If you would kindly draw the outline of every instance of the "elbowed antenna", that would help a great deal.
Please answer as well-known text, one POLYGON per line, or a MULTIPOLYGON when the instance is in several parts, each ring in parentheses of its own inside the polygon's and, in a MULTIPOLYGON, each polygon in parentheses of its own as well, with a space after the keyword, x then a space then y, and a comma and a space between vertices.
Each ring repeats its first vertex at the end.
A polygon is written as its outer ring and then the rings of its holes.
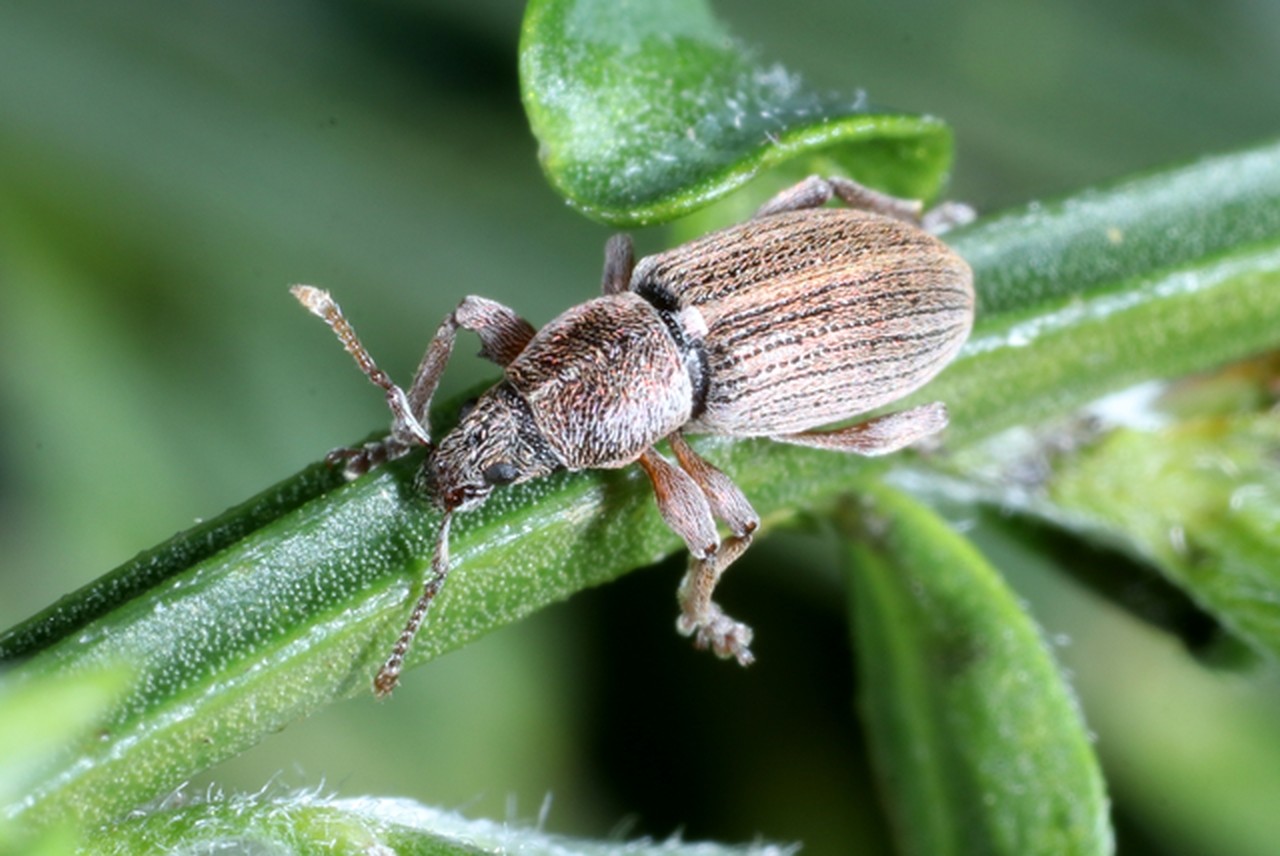
MULTIPOLYGON (((344 462, 347 478, 355 478, 380 463, 400 457, 418 445, 433 448, 429 433, 412 408, 409 397, 375 362, 327 290, 300 284, 290 287, 291 293, 303 306, 326 322, 369 380, 385 391, 388 404, 394 416, 391 436, 358 449, 337 449, 328 455, 330 463, 344 462)), ((453 507, 447 507, 442 517, 432 564, 432 573, 405 627, 387 659, 374 679, 374 692, 379 699, 388 696, 398 683, 405 656, 423 622, 432 601, 442 588, 449 573, 448 539, 453 507)), ((424 415, 439 371, 426 371, 430 377, 425 385, 419 381, 424 372, 421 368, 413 391, 420 399, 424 415)))
MULTIPOLYGON (((379 368, 336 303, 327 291, 308 285, 298 284, 290 288, 291 293, 303 306, 326 322, 369 380, 386 392, 387 402, 394 416, 391 439, 396 444, 403 444, 403 449, 398 448, 386 458, 398 457, 417 444, 430 448, 432 443, 429 433, 413 413, 404 390, 393 382, 385 372, 379 368)), ((365 467, 352 475, 357 475, 369 468, 365 467)))
POLYGON ((376 698, 388 697, 398 683, 405 656, 423 622, 432 602, 442 588, 449 573, 448 540, 453 509, 445 509, 442 518, 432 563, 432 574, 426 583, 422 594, 417 602, 401 635, 394 646, 390 655, 375 677, 373 686, 376 698))

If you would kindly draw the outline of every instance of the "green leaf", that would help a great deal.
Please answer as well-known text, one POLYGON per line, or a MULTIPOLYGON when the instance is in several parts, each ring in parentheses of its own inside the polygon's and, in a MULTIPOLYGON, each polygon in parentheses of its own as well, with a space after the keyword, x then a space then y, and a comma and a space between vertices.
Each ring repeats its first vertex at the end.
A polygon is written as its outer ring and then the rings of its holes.
MULTIPOLYGON (((1274 557, 1280 553, 1280 425, 1271 409, 1274 403, 1275 360, 1261 360, 1166 389, 1141 388, 1106 408, 1090 424, 1052 422, 1014 438, 999 437, 956 456, 946 467, 963 479, 962 492, 1051 530, 1039 538, 1060 534, 1078 541, 1064 552, 1076 554, 1081 540, 1121 557, 1101 571, 1103 591, 1121 600, 1140 589, 1134 612, 1177 632, 1186 630, 1189 645, 1223 641, 1201 620, 1185 626, 1186 610, 1143 579, 1152 568, 1214 621, 1258 654, 1280 658, 1280 575, 1274 557)), ((1242 652, 1218 644, 1207 651, 1217 658, 1239 658, 1242 652)))
MULTIPOLYGON (((116 668, 87 673, 74 677, 58 674, 20 683, 0 676, 0 805, 18 805, 31 791, 32 785, 60 763, 65 763, 69 747, 105 738, 102 732, 95 733, 90 730, 109 713, 112 704, 122 696, 129 682, 128 670, 116 668)), ((0 814, 0 854, 19 853, 63 854, 73 852, 77 830, 74 824, 63 824, 57 834, 33 836, 13 822, 7 814, 0 814)))
POLYGON ((849 573, 863 708, 888 807, 904 852, 932 856, 947 854, 1106 854, 1113 850, 1103 781, 1078 710, 1036 628, 993 568, 948 523, 906 496, 872 482, 859 485, 860 501, 841 516, 854 563, 849 573))
POLYGON ((126 856, 147 852, 188 852, 389 853, 428 856, 478 856, 491 853, 558 854, 585 856, 789 856, 796 848, 762 844, 740 847, 672 840, 661 842, 597 842, 552 836, 538 830, 509 823, 470 820, 456 814, 397 799, 327 799, 304 793, 281 797, 256 796, 221 798, 135 816, 100 832, 83 852, 103 856, 126 856))
MULTIPOLYGON (((369 692, 369 680, 397 634, 429 562, 437 517, 413 491, 411 458, 352 483, 316 492, 313 469, 265 493, 266 512, 236 529, 243 507, 209 525, 222 534, 211 551, 206 526, 143 557, 161 570, 127 601, 111 595, 115 579, 132 574, 133 562, 100 585, 89 585, 61 608, 98 617, 44 633, 45 617, 0 637, 0 657, 27 656, 13 671, 16 681, 52 674, 79 675, 105 662, 125 661, 139 671, 139 687, 110 712, 109 740, 93 743, 41 780, 21 812, 33 824, 50 824, 70 816, 101 823, 336 699, 369 692), (91 605, 101 596, 116 604, 103 614, 91 605)), ((955 245, 973 261, 980 293, 998 276, 986 258, 1019 268, 1029 278, 1026 298, 983 316, 967 350, 922 395, 946 401, 952 412, 951 442, 969 442, 1007 427, 1070 411, 1097 396, 1144 379, 1196 371, 1280 345, 1280 232, 1257 238, 1249 245, 1114 281, 1104 278, 1045 296, 1029 286, 1038 269, 1014 260, 1046 258, 1038 236, 1061 234, 1056 217, 1071 218, 1079 241, 1090 240, 1117 217, 1160 207, 1159 216, 1195 223, 1234 203, 1213 195, 1186 178, 1207 175, 1196 167, 1164 176, 1180 192, 1161 196, 1120 184, 1103 197, 1091 193, 1087 219, 1069 202, 1043 215, 1039 228, 1022 231, 978 225, 955 237, 955 245)), ((486 507, 455 521, 453 573, 408 660, 413 666, 549 604, 681 549, 679 541, 660 521, 644 476, 633 469, 562 475, 498 492, 486 507)), ((803 510, 827 510, 849 489, 850 479, 906 459, 868 460, 773 444, 704 438, 697 446, 738 482, 764 519, 765 531, 803 510)), ((1219 159, 1216 167, 1253 170, 1261 187, 1280 166, 1280 145, 1219 159)), ((335 345, 334 378, 348 378, 342 355, 335 345)), ((352 380, 349 395, 373 395, 352 380)), ((1060 254, 1075 250, 1054 240, 1060 254)))
POLYGON ((928 200, 937 193, 950 167, 951 137, 946 125, 933 118, 874 110, 860 96, 820 95, 807 91, 797 76, 777 65, 759 64, 730 36, 703 0, 649 0, 643 3, 618 3, 613 0, 533 0, 527 7, 520 48, 520 75, 524 102, 546 174, 558 191, 587 216, 615 225, 640 225, 670 220, 697 209, 739 187, 761 171, 802 156, 897 195, 928 200))
POLYGON ((1092 448, 1063 459, 1049 483, 1047 501, 1061 515, 1123 544, 1152 561, 1238 637, 1274 659, 1280 656, 1280 503, 1280 423, 1273 414, 1252 414, 1234 417, 1190 420, 1156 430, 1118 429, 1092 448))
POLYGON ((108 713, 112 705, 124 692, 128 684, 128 672, 122 669, 104 669, 94 673, 84 673, 73 680, 65 675, 53 675, 37 681, 19 682, 7 679, 0 681, 0 805, 19 801, 39 779, 43 768, 48 766, 61 754, 65 754, 64 747, 88 735, 92 726, 108 713))
MULTIPOLYGON (((1095 527, 1081 529, 1065 525, 1061 517, 1047 517, 1030 509, 1018 500, 1025 500, 1028 486, 1017 482, 1015 471, 1022 467, 1037 468, 1036 460, 1023 459, 1005 470, 1008 480, 1004 490, 977 484, 968 476, 953 484, 930 467, 927 486, 915 475, 895 474, 895 482, 916 487, 945 503, 958 493, 989 536, 1037 556, 1081 586, 1129 613, 1133 618, 1177 638, 1201 663, 1220 669, 1246 669, 1257 664, 1258 655, 1149 562, 1124 546, 1122 539, 1105 534, 1095 527), (987 502, 987 507, 974 509, 974 502, 987 502)), ((993 446, 1002 442, 1017 445, 1011 438, 1001 436, 990 441, 993 446)), ((1021 469, 1024 476, 1035 469, 1021 469)))

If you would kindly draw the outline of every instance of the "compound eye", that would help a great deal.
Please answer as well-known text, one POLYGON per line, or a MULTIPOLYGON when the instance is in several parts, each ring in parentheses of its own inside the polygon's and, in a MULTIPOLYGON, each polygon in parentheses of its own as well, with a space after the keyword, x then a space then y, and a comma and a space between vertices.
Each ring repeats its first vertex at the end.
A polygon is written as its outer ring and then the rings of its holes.
POLYGON ((501 486, 509 484, 518 477, 519 472, 513 464, 504 461, 490 465, 482 472, 482 478, 485 483, 491 486, 501 486))
POLYGON ((482 478, 486 484, 493 486, 502 486, 512 483, 519 475, 518 469, 509 462, 498 462, 487 467, 482 474, 482 478))

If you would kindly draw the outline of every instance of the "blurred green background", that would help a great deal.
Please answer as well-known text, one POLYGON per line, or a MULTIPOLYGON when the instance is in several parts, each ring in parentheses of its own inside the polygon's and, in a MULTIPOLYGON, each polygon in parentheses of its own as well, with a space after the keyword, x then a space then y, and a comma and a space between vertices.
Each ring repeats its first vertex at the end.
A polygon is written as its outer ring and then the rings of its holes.
MULTIPOLYGON (((569 210, 544 183, 519 102, 515 69, 520 2, 92 2, 7 0, 0 11, 0 626, 8 626, 205 515, 213 515, 387 421, 381 400, 319 324, 291 301, 285 286, 304 281, 333 289, 382 365, 406 381, 440 318, 467 292, 509 303, 537 325, 596 291, 606 230, 569 210)), ((414 673, 388 705, 361 697, 293 727, 191 784, 190 788, 316 787, 346 795, 400 795, 493 818, 535 822, 550 794, 546 828, 567 833, 806 841, 814 854, 887 849, 851 701, 855 687, 831 544, 820 534, 781 533, 760 543, 734 571, 724 599, 757 627, 759 666, 745 672, 691 651, 671 630, 679 559, 574 599, 414 673)), ((865 89, 874 104, 944 116, 955 127, 958 151, 952 194, 988 211, 1276 135, 1280 128, 1280 4, 1270 0, 975 0, 953 3, 738 0, 715 6, 744 40, 826 89, 865 89)), ((1177 646, 1067 583, 1038 560, 988 532, 982 540, 1027 600, 1074 677, 1111 784, 1123 853, 1273 854, 1280 829, 1280 684, 1271 670, 1238 675, 1205 672, 1177 646)), ((448 395, 494 374, 484 362, 459 358, 444 383, 448 395)), ((638 235, 642 251, 662 246, 660 229, 638 235)))

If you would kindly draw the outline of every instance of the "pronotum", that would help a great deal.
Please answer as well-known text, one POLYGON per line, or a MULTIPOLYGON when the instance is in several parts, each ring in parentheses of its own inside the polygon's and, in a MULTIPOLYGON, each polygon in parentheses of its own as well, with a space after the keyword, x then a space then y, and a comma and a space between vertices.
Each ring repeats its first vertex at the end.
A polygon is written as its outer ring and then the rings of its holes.
POLYGON ((940 207, 921 220, 921 204, 878 194, 847 179, 812 177, 772 198, 750 220, 637 262, 628 235, 617 235, 606 244, 602 295, 570 309, 538 331, 503 304, 470 295, 440 324, 407 391, 378 368, 329 294, 312 286, 293 286, 296 299, 327 322, 370 380, 385 391, 393 417, 390 435, 378 442, 330 453, 350 479, 423 445, 428 451, 417 482, 443 513, 431 573, 404 629, 373 683, 379 697, 395 688, 409 646, 449 571, 448 536, 452 514, 482 504, 494 487, 527 481, 562 469, 615 468, 638 462, 652 481, 659 512, 690 549, 690 566, 678 590, 678 630, 720 656, 751 664, 752 629, 726 615, 711 597, 721 574, 747 547, 760 520, 739 487, 687 445, 685 433, 754 437, 862 455, 888 454, 943 429, 948 418, 941 402, 893 412, 832 430, 813 430, 892 403, 926 383, 950 361, 968 336, 975 310, 971 271, 966 263, 927 230, 967 216, 964 206, 940 207), (478 334, 483 356, 503 367, 503 375, 438 443, 431 439, 427 412, 460 327, 478 334), (654 447, 665 439, 676 459, 675 465, 654 447), (730 535, 722 541, 715 521, 724 522, 730 535), (849 207, 823 207, 834 196, 849 207))

